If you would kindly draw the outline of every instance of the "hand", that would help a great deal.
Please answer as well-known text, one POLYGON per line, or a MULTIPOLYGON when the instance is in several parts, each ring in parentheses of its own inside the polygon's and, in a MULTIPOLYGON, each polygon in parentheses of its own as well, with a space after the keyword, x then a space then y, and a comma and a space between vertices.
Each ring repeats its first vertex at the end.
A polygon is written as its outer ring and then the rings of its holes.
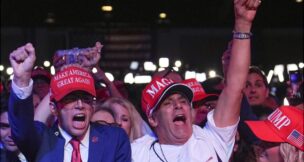
POLYGON ((256 14, 257 9, 261 3, 261 0, 234 0, 234 4, 235 20, 235 30, 238 32, 250 32, 251 25, 254 18, 256 14), (247 31, 248 30, 250 31, 247 31))
POLYGON ((233 42, 234 41, 229 41, 227 48, 224 52, 221 59, 222 59, 222 64, 223 68, 224 76, 226 76, 228 70, 231 54, 231 50, 233 42))
POLYGON ((81 57, 79 59, 80 65, 84 67, 85 68, 91 68, 95 66, 99 61, 101 57, 101 50, 103 46, 100 42, 96 42, 95 47, 88 48, 88 50, 82 53, 81 52, 81 57))
POLYGON ((32 44, 30 43, 25 44, 27 45, 22 46, 15 50, 10 54, 9 59, 13 69, 14 73, 14 80, 17 85, 21 87, 28 86, 31 77, 31 73, 36 59, 35 52, 35 50, 32 44))
POLYGON ((107 77, 105 74, 105 73, 99 66, 95 66, 95 67, 97 70, 97 72, 95 73, 93 73, 93 77, 98 81, 100 81, 106 84, 107 85, 111 83, 111 82, 107 77))

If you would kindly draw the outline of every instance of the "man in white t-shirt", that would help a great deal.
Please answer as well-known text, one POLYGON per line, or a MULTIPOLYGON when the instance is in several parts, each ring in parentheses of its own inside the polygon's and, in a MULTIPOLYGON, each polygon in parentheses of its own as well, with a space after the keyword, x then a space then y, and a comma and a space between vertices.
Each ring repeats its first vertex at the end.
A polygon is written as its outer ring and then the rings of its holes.
POLYGON ((230 64, 227 74, 226 85, 219 98, 216 108, 208 114, 206 126, 202 129, 197 126, 192 125, 191 104, 193 96, 193 92, 187 85, 176 82, 168 78, 159 78, 155 77, 145 88, 142 93, 142 109, 146 114, 149 122, 155 133, 156 137, 147 135, 137 140, 132 143, 132 162, 194 162, 217 161, 227 162, 230 158, 234 142, 237 126, 239 120, 240 104, 242 97, 242 90, 245 84, 246 79, 250 62, 250 38, 253 33, 250 33, 252 22, 256 14, 256 10, 262 1, 256 0, 234 0, 235 20, 235 24, 233 34, 232 55, 231 53, 230 64))

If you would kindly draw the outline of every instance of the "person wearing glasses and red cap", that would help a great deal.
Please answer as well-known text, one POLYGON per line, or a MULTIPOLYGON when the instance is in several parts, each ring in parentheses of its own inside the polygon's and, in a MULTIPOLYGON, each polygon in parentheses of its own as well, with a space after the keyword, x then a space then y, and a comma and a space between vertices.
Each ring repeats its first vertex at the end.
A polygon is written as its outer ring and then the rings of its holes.
POLYGON ((12 132, 12 136, 18 147, 25 156, 28 161, 51 162, 63 161, 66 162, 97 162, 101 161, 114 162, 112 161, 126 162, 131 161, 131 153, 129 139, 125 132, 121 128, 89 123, 93 112, 93 101, 96 96, 94 80, 90 73, 86 70, 78 66, 72 65, 64 67, 53 76, 51 80, 51 86, 50 105, 52 113, 58 118, 57 122, 53 127, 49 129, 43 123, 34 121, 33 103, 31 94, 32 92, 33 82, 31 78, 32 69, 36 58, 35 53, 35 48, 29 43, 10 53, 10 61, 14 71, 14 77, 12 83, 12 92, 10 96, 9 107, 9 120, 11 124, 12 132))
POLYGON ((204 126, 207 118, 207 114, 216 107, 216 105, 219 95, 217 94, 207 94, 202 86, 197 80, 193 78, 194 79, 189 79, 182 81, 191 88, 194 94, 193 101, 192 99, 193 105, 192 104, 193 110, 193 123, 202 127, 204 126))

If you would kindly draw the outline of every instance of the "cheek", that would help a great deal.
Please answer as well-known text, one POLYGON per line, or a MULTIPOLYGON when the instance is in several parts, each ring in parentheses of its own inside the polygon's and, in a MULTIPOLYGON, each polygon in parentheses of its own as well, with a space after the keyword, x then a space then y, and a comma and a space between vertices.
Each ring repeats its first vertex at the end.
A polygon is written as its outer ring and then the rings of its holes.
POLYGON ((259 88, 257 92, 258 92, 259 96, 264 97, 268 96, 267 95, 267 89, 263 87, 259 88))

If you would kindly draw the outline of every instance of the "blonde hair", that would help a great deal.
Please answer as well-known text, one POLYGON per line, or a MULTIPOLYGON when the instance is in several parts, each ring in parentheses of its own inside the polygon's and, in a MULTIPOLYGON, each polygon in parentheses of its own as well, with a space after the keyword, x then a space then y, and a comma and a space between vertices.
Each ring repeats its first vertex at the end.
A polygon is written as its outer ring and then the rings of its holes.
POLYGON ((281 143, 280 147, 280 151, 281 155, 284 160, 284 162, 304 162, 304 152, 297 148, 293 146, 288 143, 281 143))
MULTIPOLYGON (((138 112, 133 104, 129 101, 123 98, 114 97, 107 99, 102 105, 108 108, 111 108, 113 104, 118 104, 127 109, 128 112, 130 116, 131 128, 129 137, 131 143, 132 142, 136 139, 141 137, 147 134, 151 134, 152 132, 152 131, 145 121, 142 118, 138 112)), ((114 113, 115 115, 115 112, 114 113)))

